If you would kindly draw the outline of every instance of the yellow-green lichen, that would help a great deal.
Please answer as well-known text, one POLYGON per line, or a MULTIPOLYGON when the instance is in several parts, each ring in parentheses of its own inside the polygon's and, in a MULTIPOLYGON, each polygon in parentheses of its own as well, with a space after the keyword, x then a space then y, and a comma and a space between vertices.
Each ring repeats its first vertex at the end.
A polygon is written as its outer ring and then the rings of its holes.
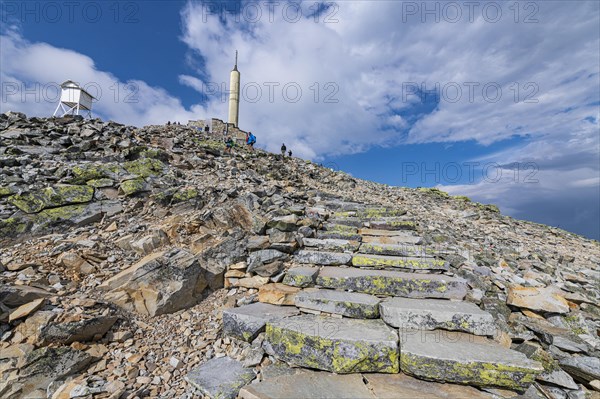
POLYGON ((29 225, 26 221, 13 217, 1 220, 0 221, 0 238, 10 237, 14 237, 27 231, 29 225))
POLYGON ((93 199, 94 189, 88 186, 68 185, 58 185, 53 187, 48 187, 44 189, 23 194, 19 194, 9 197, 9 202, 23 211, 27 213, 36 213, 44 209, 54 207, 58 207, 63 205, 89 202, 93 199))
POLYGON ((160 160, 148 158, 142 158, 134 161, 125 162, 123 165, 124 169, 129 173, 145 178, 152 176, 158 176, 162 174, 164 170, 165 166, 160 160))
POLYGON ((471 199, 469 197, 465 196, 453 196, 454 199, 465 202, 471 202, 471 199))
POLYGON ((174 204, 191 200, 192 199, 196 198, 200 195, 199 194, 198 190, 194 188, 187 188, 189 189, 184 189, 176 192, 173 196, 172 199, 172 203, 174 204))
POLYGON ((143 178, 136 178, 138 179, 127 180, 120 183, 119 189, 122 194, 126 196, 130 196, 141 192, 148 191, 147 184, 143 178))
POLYGON ((93 179, 86 182, 87 185, 96 188, 112 187, 114 185, 114 181, 112 179, 108 178, 102 178, 98 179, 93 179))

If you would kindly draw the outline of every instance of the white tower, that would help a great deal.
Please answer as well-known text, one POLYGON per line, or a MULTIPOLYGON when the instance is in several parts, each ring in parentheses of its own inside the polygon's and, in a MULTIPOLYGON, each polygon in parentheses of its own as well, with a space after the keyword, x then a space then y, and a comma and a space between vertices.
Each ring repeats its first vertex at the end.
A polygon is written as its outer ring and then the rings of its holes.
POLYGON ((232 124, 236 127, 238 127, 239 109, 240 87, 240 73, 237 69, 237 59, 238 53, 236 49, 235 65, 233 69, 230 74, 230 86, 229 109, 229 115, 228 122, 232 124))
POLYGON ((91 118, 92 101, 95 98, 76 83, 70 80, 68 80, 61 84, 61 94, 60 101, 53 115, 56 116, 59 112, 60 108, 62 113, 60 116, 64 116, 68 114, 79 115, 79 111, 87 111, 86 116, 91 118))

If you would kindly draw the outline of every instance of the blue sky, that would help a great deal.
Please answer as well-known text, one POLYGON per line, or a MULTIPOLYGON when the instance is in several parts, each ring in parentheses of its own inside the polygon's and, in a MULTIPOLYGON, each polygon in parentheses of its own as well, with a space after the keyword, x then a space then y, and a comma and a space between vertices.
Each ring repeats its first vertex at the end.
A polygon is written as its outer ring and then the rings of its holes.
POLYGON ((600 4, 595 1, 477 1, 473 2, 355 1, 321 2, 273 1, 105 1, 4 1, 0 4, 1 28, 0 49, 1 111, 16 110, 32 115, 51 115, 56 105, 56 84, 68 79, 76 80, 98 96, 94 115, 136 125, 213 117, 227 119, 226 93, 235 50, 240 51, 239 66, 242 75, 241 128, 257 134, 259 146, 275 152, 283 142, 298 155, 348 172, 358 177, 398 186, 437 186, 453 194, 465 194, 475 200, 499 205, 504 214, 563 228, 593 238, 600 239, 600 97, 600 4))

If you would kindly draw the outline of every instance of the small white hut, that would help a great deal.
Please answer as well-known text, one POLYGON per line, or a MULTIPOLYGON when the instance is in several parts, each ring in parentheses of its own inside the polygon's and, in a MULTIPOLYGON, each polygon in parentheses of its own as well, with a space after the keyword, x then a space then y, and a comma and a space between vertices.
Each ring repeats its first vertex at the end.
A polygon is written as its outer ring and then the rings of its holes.
POLYGON ((68 114, 79 115, 81 110, 84 114, 84 115, 91 118, 92 104, 94 97, 76 83, 70 80, 68 80, 61 84, 61 94, 60 101, 53 115, 56 116, 62 112, 60 116, 64 116, 68 114))

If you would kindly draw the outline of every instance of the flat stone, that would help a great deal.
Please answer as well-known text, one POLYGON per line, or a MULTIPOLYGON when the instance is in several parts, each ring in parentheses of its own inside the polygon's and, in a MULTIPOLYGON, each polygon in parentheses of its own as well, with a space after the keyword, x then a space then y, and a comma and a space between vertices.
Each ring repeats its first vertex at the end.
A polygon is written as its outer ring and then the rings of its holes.
POLYGON ((242 363, 226 356, 219 358, 215 358, 191 370, 185 377, 186 381, 198 389, 204 394, 213 399, 235 399, 241 388, 251 382, 256 376, 252 369, 243 367, 242 363))
POLYGON ((302 240, 305 247, 316 248, 320 250, 338 252, 353 252, 357 250, 360 244, 356 241, 352 241, 339 239, 323 239, 307 238, 303 238, 302 240))
POLYGON ((290 286, 285 284, 279 283, 273 283, 271 284, 267 284, 259 288, 258 299, 261 303, 267 303, 275 305, 294 305, 294 300, 295 296, 300 290, 300 288, 290 286))
POLYGON ((560 368, 558 361, 554 360, 552 356, 539 345, 532 342, 525 342, 514 348, 518 351, 525 354, 530 359, 540 362, 545 370, 535 378, 539 381, 545 382, 569 389, 576 390, 579 388, 578 386, 570 375, 560 368))
POLYGON ((265 380, 259 383, 252 384, 245 387, 240 390, 240 399, 271 399, 280 398, 325 399, 359 398, 362 399, 376 399, 365 385, 360 374, 339 375, 322 372, 306 371, 302 371, 291 375, 287 375, 265 380))
POLYGON ((317 231, 317 239, 340 239, 352 241, 362 241, 362 236, 354 232, 342 231, 317 231))
POLYGON ((382 319, 388 324, 395 327, 405 329, 432 330, 439 329, 468 332, 477 335, 484 335, 491 336, 495 335, 497 329, 493 316, 489 313, 480 309, 477 305, 467 302, 460 302, 432 299, 390 298, 381 302, 380 309, 382 319))
POLYGON ((429 331, 400 331, 400 360, 402 372, 423 379, 486 387, 493 387, 524 391, 543 370, 542 364, 529 359, 522 353, 505 348, 487 339, 468 334, 439 330, 429 331))
POLYGON ((455 399, 491 399, 496 398, 492 395, 478 390, 476 388, 452 384, 444 384, 419 380, 403 374, 383 374, 372 373, 364 375, 369 387, 377 399, 455 399))
POLYGON ((277 260, 285 260, 290 256, 285 253, 274 249, 267 249, 263 250, 259 250, 249 254, 247 262, 248 266, 248 271, 250 272, 262 265, 273 262, 277 260))
POLYGON ((320 268, 314 267, 295 267, 288 270, 283 280, 283 283, 290 286, 299 287, 307 287, 313 285, 315 281, 315 278, 320 268))
MULTIPOLYGON (((422 243, 422 238, 417 236, 402 234, 404 235, 398 235, 388 236, 362 235, 362 242, 375 244, 376 245, 418 245, 422 243)), ((397 233, 396 231, 391 233, 397 233)))
POLYGON ((80 320, 82 321, 61 323, 56 324, 52 323, 42 328, 40 335, 40 339, 44 345, 51 343, 59 343, 67 345, 76 342, 82 342, 89 341, 97 337, 102 337, 112 326, 119 317, 113 316, 99 316, 80 320))
POLYGON ((349 264, 353 258, 351 254, 331 252, 322 252, 314 251, 300 250, 295 256, 295 260, 300 263, 308 264, 323 265, 342 265, 349 264))
POLYGON ((260 333, 264 331, 267 321, 276 320, 292 316, 298 315, 299 311, 294 307, 287 307, 279 306, 263 303, 254 303, 235 308, 227 309, 223 311, 223 330, 225 334, 231 336, 250 342, 260 333))
POLYGON ((257 276, 250 277, 246 278, 242 278, 236 281, 233 285, 237 287, 252 288, 258 288, 268 283, 270 278, 266 277, 262 277, 257 275, 257 276))
POLYGON ((352 265, 359 267, 394 267, 415 270, 448 270, 448 263, 445 261, 427 257, 403 257, 395 256, 373 255, 361 254, 352 257, 352 265))
POLYGON ((543 288, 529 287, 525 287, 518 285, 513 285, 508 288, 506 304, 536 311, 542 311, 556 313, 568 313, 570 310, 568 303, 562 296, 558 295, 552 287, 543 288))
POLYGON ((407 212, 406 210, 398 209, 394 209, 382 207, 366 207, 366 208, 355 211, 355 216, 365 219, 379 218, 388 217, 397 217, 405 215, 407 212))
POLYGON ((436 252, 434 248, 425 246, 410 244, 379 244, 371 242, 363 242, 360 246, 359 252, 365 254, 380 255, 395 256, 410 257, 429 258, 434 256, 436 252))
POLYGON ((27 286, 2 284, 0 287, 0 302, 9 307, 18 307, 38 299, 52 296, 55 294, 39 288, 27 286))
POLYGON ((337 225, 342 225, 351 226, 357 228, 362 228, 364 223, 363 219, 356 217, 340 217, 338 218, 334 218, 328 219, 328 223, 330 224, 337 225))
POLYGON ((463 299, 467 292, 467 284, 465 280, 441 275, 408 273, 384 270, 373 270, 352 268, 330 267, 325 267, 319 273, 316 280, 316 284, 326 288, 356 291, 376 295, 398 296, 412 298, 463 299))
POLYGON ((294 231, 298 228, 297 224, 299 219, 297 215, 293 214, 284 216, 276 217, 267 222, 267 226, 270 228, 274 228, 283 231, 294 231))
POLYGON ((600 380, 600 358, 596 357, 580 356, 576 357, 572 357, 566 358, 559 360, 560 366, 574 378, 578 381, 580 381, 588 383, 593 380, 600 380))
POLYGON ((266 328, 265 349, 271 354, 283 361, 296 366, 325 370, 341 374, 364 372, 398 373, 398 343, 397 332, 380 320, 339 319, 309 315, 303 315, 268 322, 266 328))
POLYGON ((399 230, 416 230, 416 223, 411 220, 400 218, 389 218, 387 219, 383 219, 373 220, 369 222, 369 227, 373 229, 384 230, 398 231, 399 230))
POLYGON ((45 300, 44 298, 40 298, 26 304, 22 305, 10 313, 9 318, 9 322, 28 316, 38 310, 44 304, 45 300))
POLYGON ((349 225, 344 224, 326 223, 323 227, 325 231, 338 232, 342 232, 354 234, 357 234, 357 227, 349 225))
POLYGON ((295 296, 295 304, 297 307, 322 311, 335 314, 339 314, 347 317, 364 319, 379 318, 379 305, 380 299, 371 295, 360 293, 352 293, 343 291, 329 290, 306 290, 299 293, 295 296))

